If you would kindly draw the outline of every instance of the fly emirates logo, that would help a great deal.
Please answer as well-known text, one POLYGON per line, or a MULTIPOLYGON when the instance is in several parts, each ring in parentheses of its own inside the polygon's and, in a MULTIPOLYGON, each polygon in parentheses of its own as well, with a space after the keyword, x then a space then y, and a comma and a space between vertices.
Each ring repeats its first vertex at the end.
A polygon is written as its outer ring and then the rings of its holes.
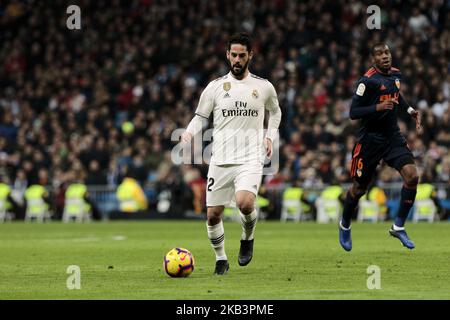
POLYGON ((259 111, 255 109, 248 109, 247 106, 247 102, 237 101, 235 101, 235 105, 233 109, 221 109, 223 117, 234 117, 238 116, 251 117, 258 117, 259 111))

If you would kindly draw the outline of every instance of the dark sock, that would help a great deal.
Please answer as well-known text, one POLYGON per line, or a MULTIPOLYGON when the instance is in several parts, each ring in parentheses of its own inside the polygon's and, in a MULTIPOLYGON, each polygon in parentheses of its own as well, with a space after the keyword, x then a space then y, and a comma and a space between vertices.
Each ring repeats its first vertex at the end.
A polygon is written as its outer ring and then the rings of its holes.
POLYGON ((351 224, 351 219, 358 204, 359 200, 359 199, 354 198, 351 194, 348 190, 346 198, 344 202, 343 209, 342 222, 342 226, 345 228, 349 228, 351 224))
POLYGON ((396 217, 394 222, 396 226, 401 227, 403 227, 408 216, 410 210, 414 203, 414 202, 416 195, 417 189, 411 189, 404 187, 401 190, 401 194, 400 205, 397 216, 396 217))

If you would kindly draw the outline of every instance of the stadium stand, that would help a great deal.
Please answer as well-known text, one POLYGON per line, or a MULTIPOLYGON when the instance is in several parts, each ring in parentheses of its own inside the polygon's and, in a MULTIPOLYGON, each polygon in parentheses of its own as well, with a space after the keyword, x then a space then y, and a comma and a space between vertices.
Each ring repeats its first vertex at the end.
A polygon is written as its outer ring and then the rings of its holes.
MULTIPOLYGON (((0 5, 0 160, 0 174, 8 177, 12 187, 20 195, 32 184, 47 185, 55 197, 54 206, 61 216, 64 191, 72 177, 82 177, 93 191, 91 195, 103 212, 114 210, 114 192, 126 173, 130 172, 144 187, 151 208, 155 211, 161 194, 169 189, 173 211, 187 210, 198 213, 205 209, 198 203, 204 203, 206 165, 173 165, 169 154, 175 143, 170 140, 173 130, 186 127, 197 104, 200 93, 208 81, 228 72, 224 54, 228 35, 242 29, 253 35, 256 54, 249 70, 275 84, 283 112, 280 134, 280 174, 264 178, 273 218, 281 213, 281 191, 294 180, 301 179, 304 189, 323 189, 335 179, 344 186, 350 182, 347 167, 351 156, 356 122, 349 119, 348 113, 355 82, 370 66, 369 51, 370 45, 383 39, 391 46, 395 66, 404 74, 403 92, 409 103, 422 110, 425 134, 418 137, 406 112, 400 118, 400 128, 405 135, 425 179, 436 185, 444 210, 449 210, 450 142, 450 0, 406 1, 383 1, 382 31, 367 31, 365 1, 311 1, 301 2, 285 0, 237 1, 160 1, 148 0, 126 1, 75 1, 82 9, 82 30, 67 30, 66 25, 66 1, 56 0, 51 3, 40 1, 2 1, 0 5)), ((384 164, 378 172, 378 185, 382 187, 401 182, 400 176, 384 164)), ((395 206, 395 191, 388 193, 388 205, 395 206)))

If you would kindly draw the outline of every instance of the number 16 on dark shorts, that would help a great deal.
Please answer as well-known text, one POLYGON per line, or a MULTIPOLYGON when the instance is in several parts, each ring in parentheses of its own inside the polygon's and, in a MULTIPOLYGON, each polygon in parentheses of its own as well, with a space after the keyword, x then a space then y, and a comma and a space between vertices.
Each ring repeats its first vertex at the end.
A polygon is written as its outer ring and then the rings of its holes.
POLYGON ((366 185, 370 182, 376 170, 376 168, 382 159, 391 167, 395 168, 398 172, 405 164, 413 164, 414 162, 413 156, 407 145, 405 140, 400 138, 395 137, 381 142, 370 139, 363 139, 354 146, 352 154, 352 160, 350 166, 350 173, 352 178, 361 184, 366 185))
POLYGON ((381 145, 373 145, 369 147, 368 143, 357 142, 353 149, 352 156, 352 160, 350 166, 350 176, 355 180, 361 184, 365 185, 369 183, 382 157, 382 152, 385 147, 381 145))

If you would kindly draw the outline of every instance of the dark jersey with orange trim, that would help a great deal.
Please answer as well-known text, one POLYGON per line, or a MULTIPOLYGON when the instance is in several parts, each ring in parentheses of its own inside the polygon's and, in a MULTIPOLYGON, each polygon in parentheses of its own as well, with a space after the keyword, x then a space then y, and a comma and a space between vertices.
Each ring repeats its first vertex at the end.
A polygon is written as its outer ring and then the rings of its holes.
POLYGON ((397 115, 399 108, 406 110, 408 105, 400 94, 400 89, 402 78, 400 71, 395 68, 391 68, 389 74, 383 74, 373 66, 359 79, 356 91, 353 97, 350 109, 350 119, 361 119, 361 126, 358 133, 358 140, 368 133, 372 133, 383 138, 387 139, 400 132, 397 121, 397 115), (376 111, 376 105, 386 100, 390 100, 394 101, 394 107, 392 110, 376 111))

